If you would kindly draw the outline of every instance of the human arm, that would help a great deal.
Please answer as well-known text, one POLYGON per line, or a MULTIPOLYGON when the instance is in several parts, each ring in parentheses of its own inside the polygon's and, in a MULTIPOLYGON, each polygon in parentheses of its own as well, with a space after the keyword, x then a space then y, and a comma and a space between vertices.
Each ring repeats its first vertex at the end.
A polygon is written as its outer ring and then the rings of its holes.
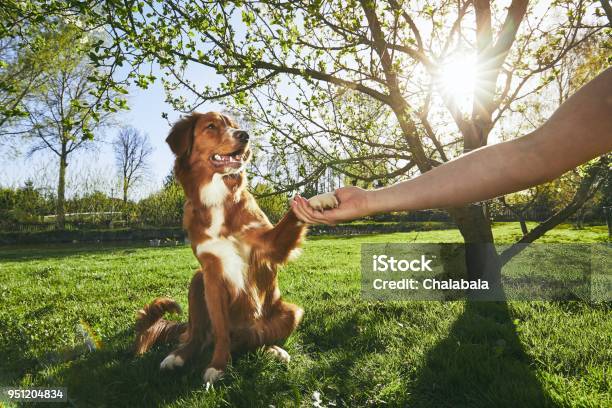
POLYGON ((312 210, 303 198, 299 197, 292 202, 292 209, 303 222, 332 224, 380 212, 454 207, 485 200, 540 184, 554 179, 578 165, 612 150, 612 68, 609 68, 580 89, 564 102, 542 126, 531 133, 510 141, 480 148, 435 168, 415 178, 388 187, 369 191, 353 187, 340 188, 335 191, 340 204, 338 208, 321 212, 312 210))

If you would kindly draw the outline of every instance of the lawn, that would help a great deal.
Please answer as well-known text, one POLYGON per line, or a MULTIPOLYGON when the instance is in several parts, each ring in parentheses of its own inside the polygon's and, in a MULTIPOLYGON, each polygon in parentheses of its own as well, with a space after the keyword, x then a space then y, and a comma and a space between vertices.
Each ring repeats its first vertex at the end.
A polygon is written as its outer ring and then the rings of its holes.
MULTIPOLYGON (((86 246, 69 245, 46 247, 0 248, 0 385, 67 387, 70 404, 77 407, 98 406, 118 407, 321 406, 499 407, 558 406, 597 407, 612 406, 610 377, 612 364, 612 317, 610 305, 590 305, 581 301, 486 303, 450 302, 366 302, 360 298, 360 244, 371 242, 455 242, 461 239, 456 229, 353 237, 311 237, 300 259, 280 271, 280 286, 285 298, 302 306, 306 311, 303 323, 285 344, 293 360, 285 366, 259 351, 236 356, 222 382, 205 392, 200 375, 211 354, 207 351, 200 361, 177 373, 159 373, 158 366, 171 347, 160 347, 139 358, 130 353, 135 312, 156 296, 170 296, 186 308, 187 286, 197 264, 188 247, 86 246), (99 349, 88 353, 84 346, 83 327, 90 327, 99 349)), ((579 231, 563 225, 546 235, 542 242, 606 242, 606 227, 590 227, 579 231)), ((517 224, 499 224, 494 231, 497 242, 510 242, 521 235, 517 224)))

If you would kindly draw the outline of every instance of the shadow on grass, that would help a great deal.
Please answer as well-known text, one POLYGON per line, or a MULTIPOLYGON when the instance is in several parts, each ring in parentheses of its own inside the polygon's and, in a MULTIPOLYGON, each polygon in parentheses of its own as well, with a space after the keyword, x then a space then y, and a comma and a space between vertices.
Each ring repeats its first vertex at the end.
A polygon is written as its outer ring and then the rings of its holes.
POLYGON ((21 262, 48 260, 59 260, 82 255, 117 254, 128 254, 139 249, 153 248, 145 243, 141 243, 127 242, 123 243, 119 242, 108 242, 110 243, 86 244, 56 244, 42 245, 38 244, 34 245, 4 246, 0 246, 0 261, 21 262))
POLYGON ((454 323, 448 336, 427 353, 424 365, 417 374, 417 383, 407 384, 412 390, 410 398, 404 405, 414 407, 538 407, 554 405, 543 389, 533 371, 533 363, 522 346, 510 315, 506 302, 476 302, 466 302, 465 311, 454 323))
MULTIPOLYGON (((171 347, 156 348, 143 356, 135 357, 131 349, 133 334, 131 330, 125 330, 106 340, 104 348, 87 353, 81 345, 77 349, 51 350, 38 358, 25 355, 17 343, 0 347, 0 355, 8 357, 0 368, 0 385, 13 385, 25 387, 63 387, 67 389, 68 405, 79 407, 155 407, 179 402, 195 392, 205 393, 201 375, 204 362, 210 361, 210 352, 205 352, 197 362, 174 372, 159 372, 159 362, 171 351, 171 347)), ((208 399, 213 400, 219 397, 212 392, 208 399)), ((216 406, 215 400, 205 406, 216 406)), ((51 406, 61 406, 61 404, 41 404, 51 406)))
POLYGON ((268 406, 272 403, 277 406, 285 406, 284 402, 299 398, 300 391, 285 374, 288 367, 260 350, 233 354, 231 363, 220 382, 216 383, 214 389, 208 390, 204 387, 202 374, 211 358, 212 350, 208 349, 176 371, 159 371, 159 363, 175 348, 176 344, 160 346, 154 348, 142 356, 133 356, 129 341, 133 340, 133 332, 124 330, 108 341, 106 348, 84 355, 59 369, 54 371, 53 379, 59 386, 66 387, 72 405, 80 407, 148 407, 177 406, 218 407, 222 406, 239 407, 268 406))
MULTIPOLYGON (((160 372, 158 363, 172 350, 171 346, 156 348, 142 356, 134 356, 129 343, 133 338, 133 333, 127 330, 116 334, 112 339, 107 339, 105 348, 81 356, 70 362, 61 364, 57 369, 53 370, 53 380, 67 388, 69 400, 74 406, 143 407, 150 407, 168 404, 187 396, 195 390, 202 389, 201 365, 197 363, 188 365, 181 370, 174 372, 160 372)), ((198 361, 207 361, 210 357, 209 353, 205 353, 198 361)))

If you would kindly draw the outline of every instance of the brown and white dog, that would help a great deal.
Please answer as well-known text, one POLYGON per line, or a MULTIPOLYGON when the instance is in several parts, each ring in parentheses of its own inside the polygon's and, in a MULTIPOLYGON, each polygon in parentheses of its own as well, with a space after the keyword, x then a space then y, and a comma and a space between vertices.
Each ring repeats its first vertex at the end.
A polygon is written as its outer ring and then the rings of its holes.
MULTIPOLYGON (((157 342, 179 341, 179 346, 161 362, 160 369, 172 369, 183 366, 185 362, 197 356, 207 345, 214 344, 213 358, 204 372, 204 381, 210 385, 223 374, 233 350, 251 350, 261 346, 281 360, 289 361, 288 353, 275 344, 289 336, 300 322, 304 311, 300 307, 282 300, 277 281, 277 267, 289 260, 297 250, 305 233, 305 226, 290 210, 275 227, 269 221, 245 187, 246 183, 244 169, 251 156, 248 133, 240 129, 232 119, 219 113, 211 112, 205 114, 193 113, 175 124, 166 140, 176 157, 175 173, 186 194, 183 225, 191 242, 192 249, 201 266, 191 280, 188 297, 189 313, 187 324, 162 319, 164 312, 180 312, 180 306, 171 299, 159 298, 139 311, 136 327, 136 352, 141 355, 157 342)), ((321 209, 336 206, 335 198, 323 197, 310 202, 321 209)))

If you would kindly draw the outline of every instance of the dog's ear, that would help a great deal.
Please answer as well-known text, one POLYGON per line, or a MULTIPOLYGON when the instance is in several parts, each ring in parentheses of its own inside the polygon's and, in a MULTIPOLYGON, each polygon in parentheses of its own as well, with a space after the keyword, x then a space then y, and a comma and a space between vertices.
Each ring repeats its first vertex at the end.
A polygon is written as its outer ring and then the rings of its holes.
POLYGON ((170 147, 173 153, 178 157, 185 155, 190 153, 193 141, 195 127, 198 117, 195 113, 182 118, 174 124, 166 140, 166 142, 170 147))
POLYGON ((227 124, 233 128, 239 129, 239 124, 231 117, 225 114, 222 114, 222 116, 227 124))

